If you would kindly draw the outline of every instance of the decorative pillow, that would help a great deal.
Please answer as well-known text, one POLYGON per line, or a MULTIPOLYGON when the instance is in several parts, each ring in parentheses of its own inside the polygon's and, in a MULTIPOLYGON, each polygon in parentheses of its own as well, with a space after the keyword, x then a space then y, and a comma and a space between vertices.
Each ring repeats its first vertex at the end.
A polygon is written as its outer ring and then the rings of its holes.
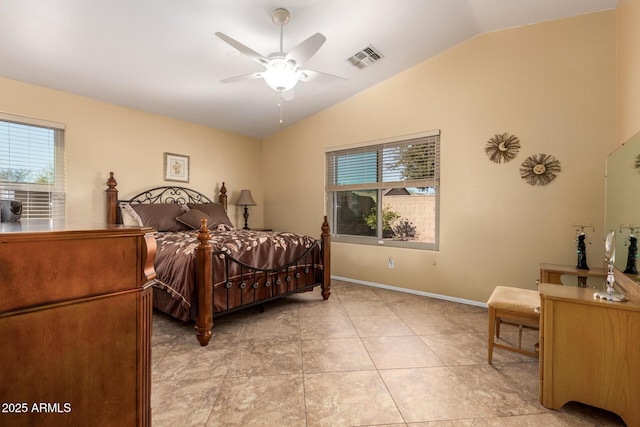
POLYGON ((142 221, 138 215, 133 209, 129 203, 120 203, 120 210, 122 218, 123 225, 132 226, 141 226, 143 225, 142 221))
POLYGON ((233 229, 234 228, 226 224, 220 224, 214 223, 217 224, 217 225, 215 229, 216 231, 221 232, 228 231, 232 231, 233 229))
POLYGON ((210 217, 212 222, 215 222, 219 224, 225 224, 233 228, 233 224, 228 217, 226 212, 222 204, 218 203, 197 204, 193 203, 188 203, 187 206, 191 209, 196 209, 201 211, 205 213, 210 217))
POLYGON ((184 212, 180 205, 176 203, 162 203, 160 204, 132 204, 131 207, 139 217, 143 225, 153 228, 157 231, 183 231, 189 228, 176 220, 176 217, 181 215, 184 212))
POLYGON ((192 209, 175 218, 177 221, 185 225, 191 229, 195 230, 200 229, 201 225, 201 219, 206 217, 207 221, 207 226, 210 230, 217 226, 217 223, 210 218, 207 214, 197 209, 192 209))

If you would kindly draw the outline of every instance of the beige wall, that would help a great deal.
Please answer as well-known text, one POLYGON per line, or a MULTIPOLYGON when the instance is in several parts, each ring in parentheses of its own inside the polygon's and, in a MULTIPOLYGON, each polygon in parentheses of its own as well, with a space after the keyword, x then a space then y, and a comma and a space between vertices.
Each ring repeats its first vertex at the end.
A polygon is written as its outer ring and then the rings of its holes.
POLYGON ((273 136, 264 141, 265 223, 273 227, 318 234, 320 218, 326 209, 324 190, 324 148, 437 129, 441 130, 442 179, 440 221, 440 248, 438 252, 334 243, 332 247, 332 275, 483 302, 499 283, 534 289, 539 262, 576 263, 573 223, 596 224, 588 254, 589 265, 598 265, 602 257, 604 182, 604 160, 615 144, 615 11, 610 11, 481 35, 273 136), (532 187, 519 177, 519 165, 529 154, 550 153, 561 161, 562 173, 548 186, 532 187), (511 132, 519 137, 523 147, 514 161, 501 165, 490 162, 484 152, 485 142, 496 133, 511 132), (395 269, 388 269, 388 257, 395 258, 395 269))
MULTIPOLYGON (((163 180, 163 153, 168 152, 190 156, 190 187, 198 190, 212 198, 216 196, 222 182, 226 180, 230 204, 234 202, 242 188, 250 188, 258 205, 251 208, 250 225, 261 226, 263 215, 262 144, 259 140, 188 123, 11 80, 0 78, 0 111, 13 114, 65 123, 66 198, 66 215, 69 220, 89 219, 94 222, 102 222, 104 218, 104 184, 110 171, 115 171, 122 197, 131 196, 146 188, 172 184, 163 180)), ((241 210, 230 205, 229 216, 236 225, 243 225, 241 210)))
POLYGON ((616 25, 617 35, 617 130, 616 139, 617 145, 621 144, 640 131, 640 20, 640 0, 620 0, 617 12, 617 21, 616 25))

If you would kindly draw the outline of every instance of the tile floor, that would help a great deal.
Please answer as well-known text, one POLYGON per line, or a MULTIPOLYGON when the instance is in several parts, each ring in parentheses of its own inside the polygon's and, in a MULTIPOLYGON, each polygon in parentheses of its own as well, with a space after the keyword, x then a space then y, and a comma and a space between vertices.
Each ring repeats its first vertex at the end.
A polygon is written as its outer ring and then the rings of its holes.
MULTIPOLYGON (((197 343, 193 327, 154 311, 152 350, 152 426, 413 426, 594 426, 625 425, 617 415, 581 404, 570 404, 557 411, 545 409, 538 403, 538 363, 536 359, 499 349, 495 349, 493 366, 486 363, 487 310, 477 307, 333 280, 331 299, 323 301, 318 290, 268 304, 264 313, 250 309, 216 319, 211 342, 206 348, 197 343)), ((535 331, 525 332, 524 343, 532 347, 537 340, 535 331)), ((503 339, 513 340, 515 329, 503 326, 503 339)))

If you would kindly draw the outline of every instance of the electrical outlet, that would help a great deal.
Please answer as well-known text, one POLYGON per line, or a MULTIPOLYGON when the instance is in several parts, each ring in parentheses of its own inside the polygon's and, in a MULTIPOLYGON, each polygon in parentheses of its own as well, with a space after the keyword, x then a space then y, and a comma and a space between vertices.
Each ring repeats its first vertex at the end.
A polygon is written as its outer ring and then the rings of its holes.
POLYGON ((391 270, 392 269, 395 267, 395 262, 394 258, 390 257, 389 257, 388 262, 388 266, 391 270))

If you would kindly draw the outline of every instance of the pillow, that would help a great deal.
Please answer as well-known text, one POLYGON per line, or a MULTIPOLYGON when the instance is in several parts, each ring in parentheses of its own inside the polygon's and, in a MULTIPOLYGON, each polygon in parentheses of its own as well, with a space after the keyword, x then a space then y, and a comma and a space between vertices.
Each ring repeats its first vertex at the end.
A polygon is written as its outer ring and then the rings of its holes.
POLYGON ((201 225, 201 219, 206 217, 207 221, 207 228, 211 229, 217 226, 217 223, 210 218, 207 214, 197 209, 192 209, 175 218, 177 221, 185 225, 191 229, 195 230, 200 229, 201 225))
POLYGON ((213 224, 217 224, 215 231, 221 232, 228 231, 232 231, 233 229, 233 227, 226 224, 221 224, 215 223, 213 224))
POLYGON ((176 203, 162 203, 160 204, 132 204, 131 207, 139 217, 143 225, 153 228, 157 231, 183 231, 188 229, 185 225, 177 221, 175 218, 183 213, 182 207, 176 203))
POLYGON ((132 226, 141 226, 143 225, 142 221, 138 215, 133 209, 129 203, 120 203, 120 212, 122 217, 122 221, 123 225, 132 226))
POLYGON ((187 206, 191 209, 196 209, 206 214, 210 217, 212 222, 215 222, 219 224, 225 224, 231 227, 233 227, 232 223, 228 217, 226 212, 222 204, 218 203, 197 204, 193 203, 188 203, 187 206))

